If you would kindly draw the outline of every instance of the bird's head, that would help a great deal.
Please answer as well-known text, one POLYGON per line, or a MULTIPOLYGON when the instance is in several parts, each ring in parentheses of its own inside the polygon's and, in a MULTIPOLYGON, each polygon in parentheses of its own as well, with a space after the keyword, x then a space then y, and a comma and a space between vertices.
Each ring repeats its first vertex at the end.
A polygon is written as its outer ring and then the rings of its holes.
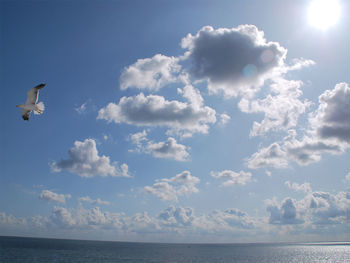
POLYGON ((41 89, 47 85, 44 83, 42 83, 36 86, 37 89, 41 89))

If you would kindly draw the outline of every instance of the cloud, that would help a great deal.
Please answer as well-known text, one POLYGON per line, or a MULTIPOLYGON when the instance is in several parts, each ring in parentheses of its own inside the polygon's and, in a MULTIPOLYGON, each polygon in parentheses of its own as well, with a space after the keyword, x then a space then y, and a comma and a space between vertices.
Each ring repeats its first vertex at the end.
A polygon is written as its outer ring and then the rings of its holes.
MULTIPOLYGON (((326 142, 320 141, 316 138, 305 137, 301 140, 296 139, 295 135, 291 135, 286 137, 280 142, 273 142, 270 146, 259 149, 259 151, 255 153, 249 158, 247 160, 248 167, 252 169, 257 169, 265 167, 283 168, 287 168, 289 166, 289 162, 293 161, 303 166, 308 165, 311 163, 320 161, 322 154, 327 152, 334 154, 339 154, 343 152, 343 150, 340 146, 330 142, 326 142)), ((290 130, 290 134, 294 134, 295 132, 290 130)))
POLYGON ((53 211, 50 217, 50 221, 53 225, 61 228, 76 229, 90 228, 101 229, 120 229, 123 225, 123 218, 124 214, 105 212, 101 211, 99 207, 95 207, 90 209, 86 209, 80 205, 77 209, 69 209, 62 207, 54 207, 53 211))
POLYGON ((200 181, 199 177, 192 176, 189 171, 183 171, 183 172, 173 177, 168 179, 164 178, 155 182, 152 186, 147 186, 143 188, 147 193, 151 193, 159 198, 163 201, 170 201, 177 202, 179 196, 188 195, 193 193, 197 193, 200 191, 195 187, 200 181))
POLYGON ((224 186, 240 185, 244 185, 249 182, 251 181, 252 174, 248 172, 241 171, 238 173, 231 170, 223 170, 225 171, 217 172, 211 172, 211 176, 217 179, 219 179, 226 180, 221 184, 224 186))
POLYGON ((120 88, 123 90, 132 87, 144 90, 158 91, 161 88, 169 84, 176 82, 188 83, 189 79, 200 80, 207 80, 209 90, 214 93, 221 91, 230 96, 234 96, 253 92, 264 83, 264 81, 274 76, 290 70, 294 70, 312 64, 312 61, 303 59, 295 60, 293 65, 288 67, 284 62, 287 51, 276 42, 267 42, 262 31, 259 31, 257 27, 253 25, 241 25, 235 28, 221 28, 215 29, 210 26, 206 26, 200 29, 195 35, 189 34, 181 40, 181 45, 185 52, 184 56, 174 57, 169 57, 161 54, 157 54, 151 58, 138 59, 135 63, 124 69, 120 77, 120 88))
POLYGON ((296 161, 299 165, 308 165, 311 163, 320 161, 323 153, 339 154, 344 152, 344 150, 340 145, 335 142, 320 139, 320 138, 312 136, 312 137, 305 136, 300 141, 293 137, 284 141, 283 146, 290 160, 296 161))
POLYGON ((174 100, 172 101, 167 101, 163 96, 153 95, 145 96, 142 92, 138 95, 133 97, 122 97, 118 104, 110 103, 105 107, 99 110, 98 119, 103 119, 109 122, 133 124, 139 126, 164 126, 169 128, 174 131, 180 132, 197 133, 207 133, 209 128, 208 124, 216 122, 215 110, 209 107, 195 107, 194 105, 174 100))
POLYGON ((65 194, 58 194, 48 190, 43 190, 40 195, 39 198, 43 200, 50 201, 52 201, 60 203, 66 203, 66 199, 70 199, 71 197, 71 195, 69 194, 63 195, 65 194))
POLYGON ((283 145, 288 156, 301 165, 307 165, 311 163, 320 161, 323 153, 338 154, 342 154, 349 147, 350 139, 347 134, 350 132, 350 126, 347 121, 350 116, 350 109, 348 101, 350 98, 350 88, 348 84, 344 83, 340 83, 335 86, 333 90, 327 90, 319 96, 319 105, 317 110, 309 115, 309 124, 310 128, 305 132, 308 134, 298 141, 294 136, 283 141, 283 145))
MULTIPOLYGON (((234 208, 227 209, 223 211, 218 210, 205 214, 197 216, 192 207, 180 207, 170 206, 154 216, 151 216, 146 212, 137 213, 131 216, 127 216, 122 213, 115 213, 105 212, 97 207, 89 209, 80 206, 75 209, 68 209, 61 207, 55 207, 49 219, 49 225, 57 227, 61 229, 67 229, 71 231, 78 230, 94 230, 101 234, 101 231, 105 230, 110 231, 117 231, 113 234, 119 236, 123 234, 130 237, 133 232, 139 235, 159 234, 176 233, 186 238, 190 235, 195 234, 198 238, 198 234, 209 234, 211 238, 214 233, 226 234, 227 235, 240 231, 253 229, 258 230, 258 222, 244 212, 234 208)), ((198 241, 203 239, 195 239, 198 241)))
POLYGON ((325 192, 314 192, 305 198, 304 202, 306 201, 311 211, 311 218, 315 224, 342 224, 350 222, 350 198, 349 192, 340 192, 336 194, 333 194, 325 192))
POLYGON ((189 157, 188 148, 184 145, 177 143, 176 139, 169 137, 166 141, 162 142, 156 142, 150 141, 147 137, 147 131, 143 130, 144 131, 129 135, 129 139, 132 143, 136 145, 136 148, 128 151, 132 152, 152 154, 155 158, 164 158, 173 159, 179 161, 187 161, 189 157))
POLYGON ((285 69, 286 73, 288 71, 299 70, 306 67, 312 66, 316 64, 313 60, 302 58, 294 58, 293 60, 292 58, 292 63, 291 65, 287 65, 286 64, 285 69))
POLYGON ((81 197, 80 196, 79 201, 84 202, 85 202, 95 205, 108 205, 111 203, 107 201, 103 201, 99 198, 95 199, 92 199, 88 196, 84 196, 86 197, 81 197))
POLYGON ((88 100, 84 102, 84 103, 79 106, 75 107, 74 110, 80 115, 86 114, 87 113, 92 110, 96 111, 95 110, 95 105, 93 105, 93 103, 91 99, 88 99, 88 100))
POLYGON ((170 83, 177 82, 176 72, 177 73, 180 71, 181 67, 178 63, 178 58, 173 57, 169 57, 159 54, 157 54, 151 58, 139 59, 133 64, 126 68, 125 68, 120 77, 120 89, 123 90, 132 87, 145 90, 151 90, 156 91, 166 85, 170 83))
POLYGON ((256 169, 269 166, 277 168, 286 168, 288 165, 288 161, 286 155, 286 153, 281 147, 278 143, 274 143, 269 146, 264 148, 259 149, 259 151, 255 153, 248 159, 247 160, 248 167, 252 169, 256 169))
MULTIPOLYGON (((313 65, 314 61, 303 59, 293 59, 291 66, 285 63, 287 51, 277 42, 270 42, 265 39, 263 32, 253 25, 241 25, 234 28, 214 28, 210 26, 203 27, 195 34, 189 34, 181 40, 181 45, 184 50, 184 55, 173 57, 157 54, 150 58, 139 59, 133 64, 125 68, 120 77, 120 89, 136 88, 146 92, 156 92, 168 85, 173 88, 183 84, 183 88, 177 88, 178 93, 187 101, 168 100, 159 95, 145 95, 141 93, 135 96, 121 98, 118 103, 112 102, 99 110, 97 119, 103 119, 109 122, 121 123, 146 127, 168 127, 167 135, 178 135, 183 138, 192 136, 196 133, 208 134, 210 124, 216 123, 216 111, 212 108, 204 105, 204 100, 198 88, 205 82, 210 94, 217 93, 222 93, 227 96, 243 96, 239 105, 240 109, 247 113, 264 113, 264 119, 260 122, 254 122, 251 132, 251 136, 263 135, 270 131, 287 130, 296 126, 300 115, 304 113, 310 105, 310 101, 298 99, 302 94, 300 87, 303 82, 286 80, 282 77, 290 71, 313 65), (260 88, 268 80, 271 85, 266 98, 255 98, 260 88)), ((218 116, 220 125, 225 125, 230 120, 230 116, 224 113, 218 116)))
MULTIPOLYGON (((327 193, 327 192, 307 192, 303 199, 297 200, 287 196, 280 202, 275 198, 265 201, 268 217, 251 216, 247 213, 236 208, 231 208, 196 214, 192 207, 186 207, 170 206, 152 215, 145 212, 140 212, 130 215, 105 211, 97 207, 85 209, 80 202, 76 208, 54 207, 49 217, 39 215, 23 218, 0 212, 0 233, 11 235, 25 232, 33 236, 44 235, 48 237, 64 237, 79 238, 84 233, 88 233, 88 237, 106 237, 111 240, 122 239, 137 241, 156 241, 166 240, 171 242, 185 240, 193 242, 207 242, 212 241, 214 236, 218 240, 227 242, 250 241, 254 238, 260 241, 273 240, 277 241, 284 235, 287 240, 295 240, 301 232, 306 237, 319 240, 340 237, 343 233, 347 233, 350 225, 350 192, 327 193)), ((188 176, 176 176, 166 180, 173 183, 188 180, 188 176)))
POLYGON ((66 170, 72 173, 77 174, 82 177, 106 176, 110 175, 111 176, 130 177, 128 171, 128 167, 126 164, 122 164, 119 168, 111 164, 109 156, 99 156, 98 153, 95 140, 91 139, 87 139, 83 142, 77 141, 74 142, 74 146, 70 149, 68 153, 69 157, 58 162, 54 162, 50 164, 51 168, 53 172, 59 172, 62 170, 66 170))
POLYGON ((147 135, 147 131, 145 130, 141 131, 143 132, 139 132, 132 134, 131 134, 128 136, 128 140, 132 142, 132 143, 136 145, 136 148, 134 149, 130 149, 129 152, 136 152, 140 153, 140 152, 144 151, 144 146, 143 144, 148 141, 147 135))
POLYGON ((312 226, 310 227, 314 229, 326 225, 350 224, 350 197, 349 192, 339 192, 335 194, 324 192, 307 192, 307 195, 302 199, 298 201, 289 197, 286 198, 279 204, 276 199, 270 200, 266 200, 267 210, 270 214, 269 221, 270 224, 280 224, 284 225, 295 224, 304 224, 304 228, 312 226))
POLYGON ((311 122, 319 137, 323 139, 336 139, 339 143, 343 143, 350 144, 350 125, 348 120, 350 119, 350 86, 346 83, 338 83, 333 90, 326 90, 319 98, 319 107, 315 114, 315 116, 311 118, 311 122))
POLYGON ((350 98, 350 86, 346 83, 339 83, 331 90, 327 90, 319 96, 319 106, 315 111, 309 114, 308 125, 308 129, 305 130, 305 134, 298 140, 296 130, 289 130, 289 135, 285 137, 282 141, 273 143, 269 146, 261 149, 256 153, 251 156, 248 160, 248 166, 251 168, 260 168, 266 166, 271 166, 277 168, 287 168, 289 162, 293 161, 301 165, 308 165, 311 163, 320 161, 325 153, 336 155, 344 153, 350 146, 350 126, 347 121, 350 116, 350 109, 348 101, 350 98), (270 155, 272 149, 273 154, 270 155))
POLYGON ((86 112, 86 108, 87 102, 84 103, 80 106, 76 108, 75 109, 78 114, 84 114, 82 113, 86 112))
POLYGON ((27 220, 24 218, 19 218, 12 215, 8 215, 4 212, 0 212, 0 225, 13 226, 23 226, 27 225, 27 220))
POLYGON ((52 221, 60 226, 72 226, 76 224, 76 221, 71 214, 66 208, 60 207, 54 207, 53 212, 51 217, 52 221))
POLYGON ((306 193, 312 192, 312 187, 311 189, 310 183, 305 183, 301 184, 295 183, 291 183, 290 181, 286 181, 285 184, 288 188, 293 190, 296 191, 300 191, 306 193))
POLYGON ((346 180, 349 181, 350 181, 350 173, 348 173, 345 177, 346 180))
POLYGON ((189 103, 193 107, 197 109, 199 109, 203 106, 204 100, 202 96, 201 95, 200 91, 191 85, 187 84, 188 85, 185 85, 183 89, 179 88, 177 89, 178 93, 182 95, 189 103))
POLYGON ((147 212, 142 212, 144 213, 137 213, 133 216, 124 220, 126 224, 125 225, 126 229, 130 232, 134 232, 135 233, 144 235, 145 234, 150 234, 157 233, 161 232, 160 226, 158 224, 157 220, 149 216, 147 212))
POLYGON ((194 210, 191 208, 186 208, 171 206, 159 213, 159 214, 157 218, 160 220, 161 224, 169 227, 173 227, 190 226, 193 222, 195 218, 194 214, 194 210))
POLYGON ((189 156, 189 154, 186 149, 186 145, 178 144, 176 140, 175 139, 170 137, 164 142, 154 143, 149 141, 146 149, 150 152, 156 157, 159 158, 166 158, 173 159, 179 161, 184 161, 188 160, 189 156))
POLYGON ((263 135, 270 131, 288 130, 297 126, 298 122, 299 116, 305 113, 307 108, 311 107, 311 103, 307 100, 302 101, 298 99, 302 94, 301 87, 302 83, 301 81, 287 80, 282 78, 275 78, 270 86, 272 93, 261 99, 244 98, 240 101, 239 106, 240 110, 247 113, 264 113, 264 118, 260 123, 255 121, 249 136, 254 136, 263 135))
POLYGON ((166 182, 157 182, 152 185, 153 186, 148 186, 144 187, 144 190, 148 193, 155 195, 163 201, 172 201, 176 202, 178 201, 177 190, 171 185, 166 182))
POLYGON ((253 218, 251 217, 246 213, 238 209, 234 208, 230 208, 223 211, 215 211, 213 212, 208 215, 207 220, 214 222, 214 225, 218 226, 219 229, 224 229, 229 231, 233 229, 249 229, 254 228, 258 225, 257 224, 253 218))
POLYGON ((231 119, 231 117, 225 113, 221 114, 220 115, 220 119, 219 123, 221 126, 225 126, 231 119))
POLYGON ((267 205, 267 211, 270 212, 270 216, 269 221, 270 224, 301 224, 305 221, 299 218, 301 217, 299 213, 297 213, 296 202, 293 198, 287 198, 283 200, 281 204, 278 204, 276 200, 268 200, 266 201, 267 205))
POLYGON ((182 41, 182 47, 188 50, 185 54, 191 65, 189 71, 190 75, 199 80, 208 80, 208 87, 211 92, 216 93, 220 91, 229 96, 235 96, 252 92, 258 87, 262 85, 264 81, 282 71, 287 50, 282 47, 276 42, 267 42, 262 31, 259 31, 255 25, 242 25, 235 28, 221 28, 215 29, 210 26, 206 26, 201 29, 194 35, 188 34, 182 41))

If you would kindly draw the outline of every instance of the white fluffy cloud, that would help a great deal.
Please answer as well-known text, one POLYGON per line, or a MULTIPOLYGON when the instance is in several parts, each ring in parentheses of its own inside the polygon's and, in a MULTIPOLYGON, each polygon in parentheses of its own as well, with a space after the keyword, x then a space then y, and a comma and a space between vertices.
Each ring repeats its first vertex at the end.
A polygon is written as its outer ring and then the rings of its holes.
POLYGON ((92 199, 88 196, 84 196, 86 197, 81 197, 80 196, 79 201, 84 202, 85 202, 95 205, 109 205, 110 203, 111 202, 101 200, 100 198, 94 199, 92 199))
POLYGON ((166 141, 160 142, 156 142, 150 141, 147 137, 147 133, 144 129, 144 131, 129 135, 129 140, 136 145, 136 149, 129 150, 130 152, 134 152, 151 154, 157 158, 164 158, 173 159, 179 161, 187 161, 189 157, 188 148, 184 145, 178 143, 175 138, 169 137, 166 141))
POLYGON ((71 197, 71 195, 69 194, 63 195, 65 194, 58 194, 48 190, 43 190, 40 195, 39 198, 43 200, 50 201, 52 201, 60 203, 66 203, 66 199, 70 199, 71 197))
POLYGON ((3 212, 0 212, 0 225, 9 226, 23 226, 27 225, 27 220, 24 218, 19 218, 14 216, 10 214, 9 215, 3 212))
POLYGON ((311 118, 311 122, 319 137, 323 139, 335 139, 342 143, 350 144, 350 125, 349 121, 350 117, 350 86, 346 83, 338 83, 333 90, 326 90, 319 98, 319 107, 314 117, 311 118))
POLYGON ((74 142, 74 146, 69 150, 68 155, 69 155, 68 159, 63 159, 57 162, 51 163, 51 168, 53 172, 59 172, 62 170, 66 170, 72 173, 77 174, 82 177, 107 176, 113 176, 130 177, 128 171, 128 167, 126 164, 122 164, 119 168, 111 164, 109 156, 99 156, 95 140, 91 139, 87 139, 83 142, 77 141, 74 142))
POLYGON ((50 222, 58 227, 67 228, 77 229, 85 227, 99 228, 107 228, 111 229, 115 228, 117 229, 121 228, 123 224, 122 219, 124 215, 123 214, 106 212, 102 212, 99 207, 95 207, 90 209, 86 209, 81 206, 76 209, 69 209, 62 207, 54 207, 53 211, 50 217, 50 222))
POLYGON ((222 229, 230 230, 235 229, 248 229, 256 227, 257 223, 255 219, 251 217, 246 213, 238 209, 234 208, 230 208, 223 211, 215 211, 211 213, 206 217, 209 222, 215 222, 215 225, 222 229))
POLYGON ((301 87, 302 83, 301 81, 296 81, 286 80, 282 78, 275 78, 273 83, 270 87, 272 92, 273 93, 262 99, 243 98, 238 105, 241 111, 248 113, 264 113, 264 118, 260 123, 255 121, 252 129, 250 133, 251 136, 263 135, 271 130, 287 130, 296 126, 300 115, 305 113, 307 108, 311 106, 311 104, 308 100, 302 101, 298 98, 302 95, 301 87))
POLYGON ((233 96, 250 93, 255 89, 263 84, 265 80, 281 72, 284 65, 284 61, 287 51, 276 42, 267 42, 262 31, 259 31, 255 25, 242 25, 235 28, 221 28, 215 29, 210 26, 203 27, 195 35, 189 34, 182 40, 182 47, 187 50, 185 59, 189 60, 191 65, 188 71, 193 78, 207 80, 209 90, 214 93, 221 91, 226 95, 233 96))
POLYGON ((304 137, 297 139, 297 132, 294 130, 290 130, 288 135, 282 141, 273 143, 269 147, 262 148, 248 159, 248 166, 251 168, 259 168, 269 166, 277 168, 286 168, 289 162, 293 161, 301 165, 307 165, 311 163, 320 161, 323 154, 327 153, 334 154, 343 154, 350 146, 350 139, 348 137, 348 132, 350 135, 350 126, 347 121, 350 116, 350 109, 348 101, 350 98, 350 88, 348 84, 344 83, 338 83, 333 90, 326 90, 319 98, 319 105, 317 109, 309 115, 309 127, 306 131, 304 137))
POLYGON ((302 60, 295 61, 294 66, 287 67, 284 62, 287 51, 276 42, 268 42, 264 37, 264 33, 253 25, 241 25, 235 28, 221 28, 215 29, 210 26, 206 26, 200 29, 195 35, 189 34, 181 40, 181 47, 185 50, 185 55, 178 57, 169 57, 161 54, 157 54, 151 58, 140 59, 125 69, 121 75, 120 80, 120 88, 123 90, 132 87, 156 91, 170 83, 179 82, 187 83, 189 79, 200 80, 207 80, 209 91, 216 93, 221 91, 230 96, 235 96, 239 94, 245 94, 253 92, 268 79, 287 71, 297 69, 311 63, 310 61, 302 60))
POLYGON ((217 179, 221 179, 225 181, 221 184, 224 186, 240 185, 244 185, 249 182, 251 181, 252 174, 248 172, 241 171, 238 173, 231 170, 223 170, 225 171, 217 172, 211 172, 211 176, 217 179))
POLYGON ((291 181, 286 181, 285 184, 288 188, 293 190, 295 191, 299 191, 307 193, 312 192, 312 187, 311 189, 310 183, 306 183, 300 184, 294 182, 294 183, 289 182, 291 181))
POLYGON ((249 158, 247 160, 248 168, 255 169, 266 167, 283 168, 287 168, 290 161, 293 161, 304 166, 314 162, 318 162, 321 158, 323 153, 340 154, 345 150, 342 147, 333 142, 320 140, 318 138, 305 136, 302 140, 296 139, 296 132, 292 130, 289 132, 289 136, 285 137, 282 141, 272 143, 270 146, 261 148, 249 158))
POLYGON ((190 226, 193 222, 195 218, 194 214, 194 210, 191 208, 185 208, 179 207, 171 206, 160 212, 157 218, 160 220, 161 225, 164 225, 169 227, 190 226))
MULTIPOLYGON (((98 207, 87 209, 80 204, 75 208, 54 207, 50 217, 34 216, 30 218, 22 218, 0 212, 0 232, 11 235, 25 231, 35 236, 40 232, 48 236, 60 236, 81 237, 82 232, 108 237, 114 240, 124 236, 129 239, 151 241, 157 240, 180 241, 177 238, 200 242, 212 240, 213 236, 227 242, 249 240, 254 237, 260 241, 269 240, 278 240, 280 234, 292 238, 295 233, 312 233, 311 237, 321 237, 327 233, 332 234, 333 237, 342 233, 347 233, 350 226, 350 192, 340 192, 332 194, 325 192, 307 192, 305 197, 299 200, 287 197, 280 202, 275 198, 265 201, 268 217, 251 216, 245 212, 235 208, 214 211, 196 215, 194 209, 190 207, 179 207, 171 206, 153 215, 143 212, 128 216, 123 213, 113 213, 103 210, 98 207)), ((188 180, 188 176, 180 175, 166 180, 170 182, 180 182, 188 180)))
POLYGON ((198 193, 199 191, 196 186, 200 181, 199 177, 192 176, 189 171, 183 171, 183 172, 173 177, 168 179, 164 178, 158 181, 151 186, 144 187, 144 190, 149 193, 153 194, 159 198, 163 201, 170 201, 177 202, 179 196, 192 194, 193 193, 198 193))
POLYGON ((155 157, 160 158, 166 158, 173 159, 179 161, 184 161, 188 160, 189 154, 186 149, 186 145, 178 144, 177 142, 174 138, 168 137, 167 141, 155 143, 151 142, 148 143, 147 147, 147 151, 151 152, 155 157))
POLYGON ((223 126, 225 126, 231 119, 231 117, 225 113, 221 114, 220 115, 220 119, 219 124, 223 126))
MULTIPOLYGON (((287 130, 296 126, 300 115, 304 113, 311 103, 306 100, 302 102, 299 98, 302 93, 300 87, 302 82, 285 80, 283 76, 290 71, 313 65, 314 61, 303 59, 295 59, 290 66, 285 63, 287 51, 277 42, 270 42, 265 39, 263 32, 253 25, 241 25, 234 28, 214 28, 210 26, 203 27, 195 34, 189 34, 181 40, 181 45, 185 53, 177 57, 169 57, 161 54, 157 54, 151 58, 139 59, 133 64, 125 68, 120 77, 120 88, 124 90, 133 87, 145 91, 156 92, 163 87, 176 82, 185 86, 178 89, 178 93, 184 97, 187 101, 168 100, 161 96, 140 94, 132 97, 122 97, 118 103, 111 103, 100 109, 97 118, 112 122, 151 127, 164 126, 169 128, 167 134, 189 137, 196 133, 208 133, 210 124, 216 123, 216 113, 214 109, 204 105, 200 91, 196 87, 201 82, 206 83, 210 93, 222 93, 227 96, 243 96, 238 108, 247 113, 265 113, 264 119, 260 122, 254 122, 251 132, 251 136, 263 135, 270 131, 287 130), (267 80, 274 82, 270 86, 266 98, 255 98, 260 88, 267 80)), ((231 118, 226 114, 220 114, 219 124, 225 125, 231 118)))
POLYGON ((150 186, 148 186, 144 187, 144 190, 148 193, 149 193, 153 194, 159 198, 163 201, 172 201, 176 202, 178 201, 178 197, 177 190, 173 186, 166 182, 160 181, 159 181, 150 186))
POLYGON ((178 64, 178 58, 172 57, 168 57, 157 53, 154 57, 150 58, 143 59, 139 59, 132 65, 126 68, 123 72, 120 77, 120 88, 123 90, 132 87, 140 89, 157 90, 168 84, 173 82, 177 82, 176 74, 180 71, 181 67, 178 64))
MULTIPOLYGON (((106 231, 113 237, 124 235, 129 237, 136 233, 139 241, 141 236, 154 234, 166 236, 168 232, 187 237, 192 235, 197 236, 208 235, 209 239, 216 233, 230 236, 241 231, 258 230, 258 226, 257 221, 244 212, 234 208, 228 209, 221 211, 217 210, 207 214, 200 215, 196 215, 193 208, 187 207, 180 207, 170 206, 154 216, 150 216, 147 212, 143 212, 128 216, 122 213, 112 213, 103 211, 97 207, 87 209, 82 206, 69 209, 62 207, 54 207, 50 218, 37 217, 35 228, 40 229, 46 226, 50 226, 50 230, 57 229, 61 231, 67 230, 71 233, 76 231, 81 232, 81 230, 94 231, 100 235, 106 231)), ((26 226, 28 222, 24 219, 18 219, 12 216, 8 216, 4 213, 0 213, 0 228, 2 223, 1 219, 3 214, 3 218, 12 218, 10 222, 16 222, 24 220, 26 226)), ((197 241, 203 241, 201 236, 197 241)), ((33 221, 31 218, 30 222, 31 226, 33 221)), ((247 231, 242 233, 248 234, 247 231)))
POLYGON ((278 204, 276 200, 266 200, 267 208, 267 210, 270 214, 269 223, 272 224, 301 224, 305 222, 301 218, 301 216, 299 211, 297 211, 296 205, 296 201, 291 198, 287 198, 283 200, 281 204, 278 204))
POLYGON ((304 224, 304 227, 312 226, 315 228, 324 225, 350 224, 350 197, 349 192, 339 192, 335 194, 324 192, 307 192, 307 195, 302 199, 298 201, 289 197, 285 198, 280 204, 276 199, 270 200, 266 200, 267 210, 270 214, 269 221, 270 224, 281 224, 285 225, 294 224, 304 224))
POLYGON ((144 151, 144 142, 145 144, 148 140, 147 135, 147 131, 145 130, 141 131, 143 132, 139 132, 132 134, 129 135, 128 140, 132 142, 137 147, 134 149, 128 151, 130 152, 139 152, 137 153, 144 151))
POLYGON ((156 95, 151 95, 145 96, 142 92, 138 95, 133 97, 122 97, 118 104, 110 103, 105 107, 99 110, 98 119, 103 119, 109 122, 133 124, 139 126, 165 126, 176 132, 197 133, 207 133, 209 128, 208 124, 215 123, 216 121, 216 114, 215 110, 207 106, 199 107, 191 103, 187 103, 174 100, 170 101, 166 100, 164 97, 156 95))
POLYGON ((285 168, 288 166, 288 162, 285 151, 284 151, 278 143, 274 143, 269 146, 268 147, 259 149, 259 151, 253 154, 247 161, 248 167, 252 169, 256 169, 269 166, 277 168, 285 168))

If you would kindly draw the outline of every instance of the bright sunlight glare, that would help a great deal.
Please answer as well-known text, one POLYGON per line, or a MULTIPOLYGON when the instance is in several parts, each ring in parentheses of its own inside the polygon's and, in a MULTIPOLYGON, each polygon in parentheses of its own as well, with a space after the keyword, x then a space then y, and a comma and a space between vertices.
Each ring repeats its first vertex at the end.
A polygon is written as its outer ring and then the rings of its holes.
POLYGON ((339 2, 336 0, 312 0, 308 10, 308 16, 310 25, 322 30, 326 30, 330 27, 337 23, 337 22, 339 18, 341 9, 340 6, 339 2))

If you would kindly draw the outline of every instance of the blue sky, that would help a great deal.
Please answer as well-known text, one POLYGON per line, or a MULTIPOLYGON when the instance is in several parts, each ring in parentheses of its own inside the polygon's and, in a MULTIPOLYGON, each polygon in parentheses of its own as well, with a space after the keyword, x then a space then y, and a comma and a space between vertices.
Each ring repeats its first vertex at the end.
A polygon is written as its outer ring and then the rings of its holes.
POLYGON ((321 28, 309 22, 309 0, 265 1, 153 1, 1 1, 1 102, 5 110, 1 111, 0 168, 0 235, 10 235, 107 240, 164 242, 237 242, 349 240, 350 204, 350 171, 348 164, 350 142, 349 107, 350 92, 348 68, 349 24, 347 13, 350 5, 345 1, 339 1, 341 11, 335 24, 321 28), (24 122, 16 105, 25 102, 27 90, 42 82, 48 84, 40 92, 39 100, 45 103, 45 114, 32 116, 28 122, 24 122))

